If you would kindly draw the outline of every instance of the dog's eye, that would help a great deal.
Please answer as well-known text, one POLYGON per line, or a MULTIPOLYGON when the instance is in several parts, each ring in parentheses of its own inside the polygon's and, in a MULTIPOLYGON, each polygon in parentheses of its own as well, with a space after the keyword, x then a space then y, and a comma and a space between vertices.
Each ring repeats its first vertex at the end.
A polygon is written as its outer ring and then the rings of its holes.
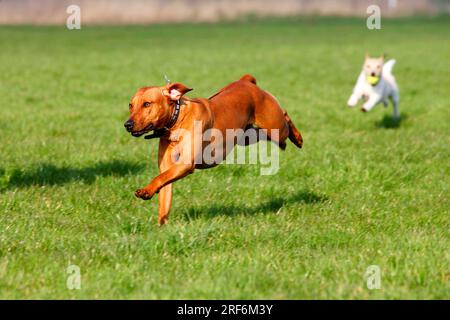
POLYGON ((130 103, 129 105, 129 109, 131 109, 132 108, 132 104, 130 103))
POLYGON ((149 107, 151 104, 151 102, 145 102, 143 106, 145 107, 149 107))

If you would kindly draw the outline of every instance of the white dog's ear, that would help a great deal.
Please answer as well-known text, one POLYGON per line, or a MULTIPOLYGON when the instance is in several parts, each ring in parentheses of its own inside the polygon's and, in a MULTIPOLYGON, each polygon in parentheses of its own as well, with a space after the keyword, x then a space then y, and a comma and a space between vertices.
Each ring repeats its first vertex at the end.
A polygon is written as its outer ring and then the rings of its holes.
POLYGON ((178 100, 185 94, 193 89, 188 87, 183 84, 179 83, 171 83, 173 84, 168 84, 163 91, 162 91, 164 95, 172 100, 176 101, 178 100))

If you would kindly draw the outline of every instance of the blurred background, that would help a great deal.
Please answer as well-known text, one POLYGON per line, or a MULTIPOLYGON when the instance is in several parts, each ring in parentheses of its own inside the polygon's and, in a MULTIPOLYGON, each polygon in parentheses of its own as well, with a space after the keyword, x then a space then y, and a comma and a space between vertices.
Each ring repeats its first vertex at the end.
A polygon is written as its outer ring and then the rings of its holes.
POLYGON ((0 299, 367 299, 449 299, 448 226, 450 155, 449 141, 450 33, 449 1, 423 0, 215 0, 109 0, 0 0, 0 299), (276 176, 260 176, 261 165, 224 165, 191 175, 176 183, 171 218, 167 228, 157 229, 157 198, 147 203, 135 198, 133 192, 160 173, 157 165, 158 141, 131 138, 122 125, 129 116, 128 103, 138 87, 164 84, 164 74, 195 89, 188 97, 208 97, 247 72, 255 76, 260 87, 275 95, 302 133, 306 143, 301 151, 291 145, 280 155, 280 169, 276 176), (392 107, 379 107, 364 115, 359 109, 345 106, 362 66, 365 52, 397 59, 394 73, 400 87, 401 121, 392 118, 392 107), (382 290, 369 290, 363 277, 369 265, 381 266, 382 290), (68 6, 76 4, 81 8, 81 31, 71 31, 66 26, 68 6), (68 290, 66 267, 74 265, 81 267, 81 290, 68 290), (381 31, 367 28, 368 5, 380 5, 382 21, 381 31))
POLYGON ((82 24, 144 24, 174 22, 213 22, 225 20, 235 20, 255 16, 259 17, 272 16, 278 17, 304 15, 337 16, 367 16, 366 10, 369 5, 374 4, 379 5, 384 16, 433 15, 441 13, 450 12, 450 0, 312 0, 172 0, 62 0, 0 0, 0 24, 64 24, 67 18, 66 8, 70 5, 80 5, 82 12, 82 24))

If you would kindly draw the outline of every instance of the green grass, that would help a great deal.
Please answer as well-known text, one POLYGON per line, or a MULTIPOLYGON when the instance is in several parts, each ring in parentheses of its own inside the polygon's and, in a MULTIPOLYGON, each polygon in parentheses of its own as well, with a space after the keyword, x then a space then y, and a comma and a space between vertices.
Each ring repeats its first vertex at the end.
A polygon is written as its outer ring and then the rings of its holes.
POLYGON ((403 299, 450 299, 449 282, 444 279, 449 273, 449 157, 450 17, 383 20, 383 30, 367 31, 364 19, 317 18, 242 22, 213 25, 170 25, 123 27, 85 27, 80 31, 68 31, 62 27, 0 27, 0 298, 100 298, 245 298, 296 299, 300 298, 403 299), (254 74, 260 86, 277 96, 305 137, 302 151, 289 142, 286 152, 281 153, 280 170, 275 176, 260 176, 257 165, 231 165, 200 171, 174 184, 174 204, 168 226, 157 228, 157 198, 147 203, 133 197, 134 190, 147 184, 157 173, 157 142, 132 138, 123 130, 129 99, 139 86, 163 84, 163 73, 195 89, 189 96, 208 96, 245 73, 254 74), (392 122, 392 110, 378 106, 367 115, 345 106, 360 68, 365 51, 375 54, 385 53, 398 60, 394 71, 401 89, 402 123, 392 122), (369 265, 381 266, 381 290, 367 290, 364 273, 369 265), (81 268, 82 290, 66 289, 66 268, 73 263, 81 268))

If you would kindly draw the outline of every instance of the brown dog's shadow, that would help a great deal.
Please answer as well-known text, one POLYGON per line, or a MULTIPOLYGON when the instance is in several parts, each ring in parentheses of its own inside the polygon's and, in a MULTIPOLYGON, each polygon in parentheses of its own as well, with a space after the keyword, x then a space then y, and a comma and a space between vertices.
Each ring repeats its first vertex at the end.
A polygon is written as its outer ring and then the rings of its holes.
POLYGON ((82 181, 83 183, 90 184, 94 182, 98 176, 104 177, 107 176, 123 176, 135 173, 141 171, 145 165, 119 160, 111 160, 113 161, 99 162, 91 166, 76 168, 65 166, 59 166, 49 163, 45 163, 39 164, 31 168, 25 170, 15 169, 10 172, 0 169, 0 181, 1 179, 0 189, 11 189, 17 187, 39 186, 48 185, 60 185, 76 181, 82 181))
POLYGON ((328 197, 307 191, 300 191, 295 194, 285 198, 281 197, 276 197, 261 203, 255 206, 250 206, 224 205, 226 206, 218 205, 214 205, 198 207, 193 207, 189 208, 183 213, 182 217, 187 220, 193 220, 202 217, 213 217, 219 215, 231 216, 242 215, 248 216, 249 215, 272 213, 277 213, 285 204, 313 204, 323 202, 328 200, 328 197))

